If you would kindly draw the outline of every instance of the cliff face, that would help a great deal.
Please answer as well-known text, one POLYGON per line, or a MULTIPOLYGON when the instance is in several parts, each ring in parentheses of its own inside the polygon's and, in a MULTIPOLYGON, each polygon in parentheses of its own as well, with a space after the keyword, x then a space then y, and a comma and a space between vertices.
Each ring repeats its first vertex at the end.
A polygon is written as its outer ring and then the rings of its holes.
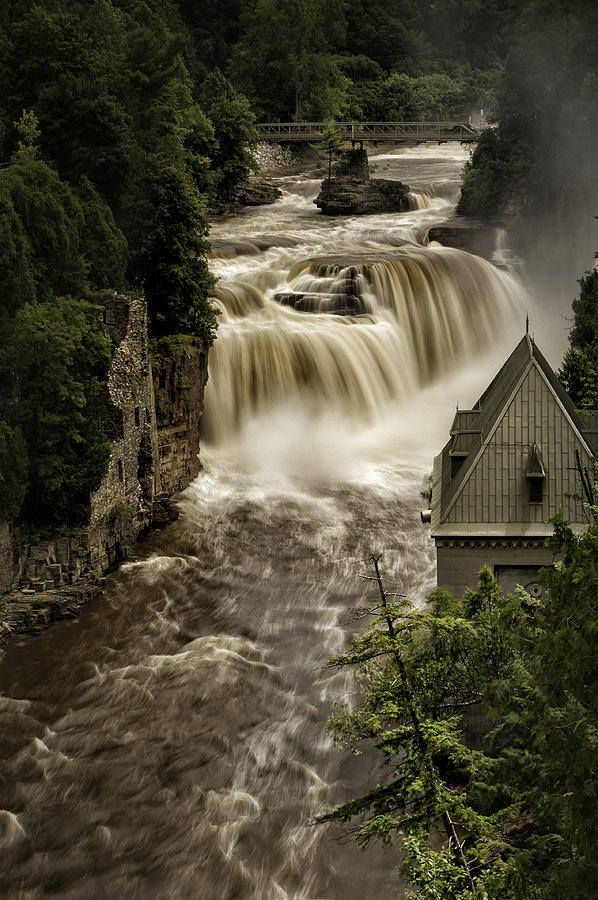
POLYGON ((156 439, 155 491, 153 509, 153 524, 159 524, 164 520, 166 512, 170 515, 169 498, 182 490, 197 476, 201 468, 199 460, 200 428, 204 404, 204 391, 207 380, 207 347, 181 343, 169 356, 156 360, 153 374, 157 416, 156 439))
POLYGON ((184 339, 170 340, 167 354, 158 357, 153 372, 148 345, 147 310, 144 300, 107 292, 93 299, 101 326, 110 337, 115 349, 106 387, 105 408, 105 428, 112 445, 108 469, 98 489, 91 497, 89 522, 86 528, 33 541, 25 533, 0 521, 0 594, 20 588, 21 592, 40 594, 45 591, 74 592, 74 587, 96 579, 126 557, 141 532, 176 518, 176 509, 169 499, 188 485, 199 473, 199 441, 204 389, 207 379, 207 348, 184 339))

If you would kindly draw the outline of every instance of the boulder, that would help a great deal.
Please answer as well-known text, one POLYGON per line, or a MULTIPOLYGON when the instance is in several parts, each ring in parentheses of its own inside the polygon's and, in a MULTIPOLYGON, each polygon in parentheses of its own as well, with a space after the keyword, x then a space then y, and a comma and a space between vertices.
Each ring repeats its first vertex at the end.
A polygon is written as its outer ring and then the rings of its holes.
POLYGON ((409 187, 400 182, 381 179, 371 179, 367 182, 352 178, 335 178, 323 181, 320 193, 313 203, 326 215, 359 215, 392 212, 410 211, 409 187))
POLYGON ((292 306, 296 311, 314 313, 325 313, 346 316, 356 316, 372 312, 364 298, 355 294, 342 293, 296 292, 290 291, 277 293, 272 298, 281 305, 292 306))

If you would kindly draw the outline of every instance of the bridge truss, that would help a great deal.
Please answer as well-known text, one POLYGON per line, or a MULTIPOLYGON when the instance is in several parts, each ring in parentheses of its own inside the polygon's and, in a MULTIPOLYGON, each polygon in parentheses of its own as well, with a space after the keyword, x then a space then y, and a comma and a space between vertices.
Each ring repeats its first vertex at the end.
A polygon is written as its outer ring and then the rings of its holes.
MULTIPOLYGON (((410 143, 423 143, 428 142, 443 143, 453 141, 464 143, 473 143, 479 139, 479 131, 466 122, 445 122, 334 122, 335 127, 341 139, 352 144, 367 142, 410 143)), ((306 142, 317 143, 322 141, 326 122, 301 122, 283 123, 257 123, 258 141, 263 142, 281 143, 306 142)))

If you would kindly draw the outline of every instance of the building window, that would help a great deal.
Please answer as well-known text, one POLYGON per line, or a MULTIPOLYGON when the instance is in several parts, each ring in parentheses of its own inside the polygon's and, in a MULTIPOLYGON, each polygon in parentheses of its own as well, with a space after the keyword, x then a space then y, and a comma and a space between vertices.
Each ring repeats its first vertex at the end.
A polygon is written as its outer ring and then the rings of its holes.
POLYGON ((140 424, 140 410, 137 406, 134 410, 135 425, 138 427, 140 424))
POLYGON ((118 476, 120 481, 124 483, 124 464, 122 459, 118 459, 118 476))
POLYGON ((544 478, 528 478, 529 494, 529 503, 542 503, 543 499, 543 492, 544 478))
POLYGON ((450 457, 451 465, 451 471, 450 475, 451 481, 457 475, 466 457, 464 456, 456 456, 454 455, 450 457))
POLYGON ((530 503, 539 504, 543 502, 543 490, 546 471, 541 455, 540 448, 535 444, 531 446, 528 458, 526 473, 528 484, 528 497, 530 503))

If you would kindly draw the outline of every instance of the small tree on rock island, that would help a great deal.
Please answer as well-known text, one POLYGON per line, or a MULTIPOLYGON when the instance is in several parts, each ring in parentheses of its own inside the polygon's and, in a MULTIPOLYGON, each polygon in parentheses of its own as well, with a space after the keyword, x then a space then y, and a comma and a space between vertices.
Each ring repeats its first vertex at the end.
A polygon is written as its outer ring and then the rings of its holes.
POLYGON ((499 677, 510 664, 510 650, 496 627, 502 598, 490 571, 483 572, 479 591, 468 598, 469 617, 446 606, 454 601, 439 591, 433 613, 418 611, 403 596, 392 600, 383 585, 378 557, 371 556, 380 600, 371 611, 376 617, 369 631, 354 640, 348 652, 330 661, 329 666, 356 666, 356 676, 364 702, 354 710, 345 705, 328 722, 336 742, 361 754, 361 747, 373 746, 381 752, 390 771, 387 782, 321 816, 319 821, 356 822, 351 835, 362 847, 377 838, 388 844, 400 836, 404 855, 403 871, 418 889, 416 897, 437 900, 490 896, 483 891, 484 875, 508 847, 501 836, 501 811, 485 815, 476 799, 494 764, 487 755, 466 745, 462 731, 463 712, 483 702, 482 686, 499 677))
POLYGON ((38 119, 33 111, 24 109, 19 120, 13 123, 18 136, 17 148, 13 155, 14 160, 29 158, 33 159, 39 156, 40 150, 39 142, 41 135, 38 119))
POLYGON ((216 327, 216 311, 208 299, 215 282, 209 271, 206 258, 210 246, 206 238, 208 227, 201 197, 189 178, 170 167, 156 168, 151 177, 150 190, 151 218, 147 225, 146 234, 137 269, 147 303, 152 332, 157 335, 172 334, 188 334, 199 337, 209 344, 213 343, 216 327))
POLYGON ((330 189, 330 183, 331 179, 333 158, 341 152, 343 142, 338 128, 334 122, 330 120, 325 123, 325 127, 321 134, 322 140, 318 146, 326 152, 328 156, 328 173, 327 182, 329 195, 330 189))

